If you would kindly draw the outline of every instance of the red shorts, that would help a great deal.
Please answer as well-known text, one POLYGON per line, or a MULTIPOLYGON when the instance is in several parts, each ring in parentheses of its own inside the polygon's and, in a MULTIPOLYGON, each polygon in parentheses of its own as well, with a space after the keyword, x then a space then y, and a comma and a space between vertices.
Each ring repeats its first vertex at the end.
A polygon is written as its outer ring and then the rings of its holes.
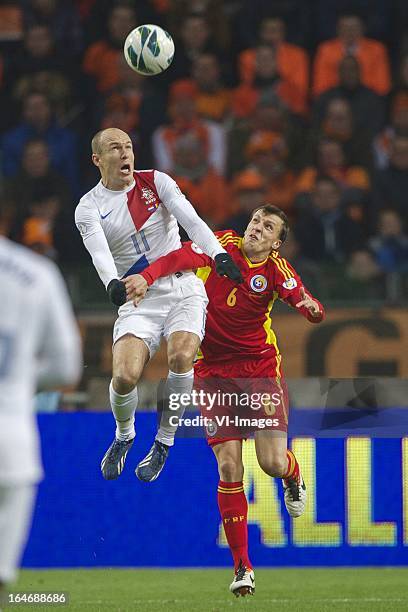
POLYGON ((205 428, 208 444, 212 446, 228 440, 243 439, 258 431, 269 430, 287 432, 288 420, 288 394, 286 384, 282 377, 278 378, 269 374, 275 371, 275 363, 268 360, 237 361, 226 363, 208 364, 203 360, 196 362, 194 388, 201 414, 205 421, 205 428))

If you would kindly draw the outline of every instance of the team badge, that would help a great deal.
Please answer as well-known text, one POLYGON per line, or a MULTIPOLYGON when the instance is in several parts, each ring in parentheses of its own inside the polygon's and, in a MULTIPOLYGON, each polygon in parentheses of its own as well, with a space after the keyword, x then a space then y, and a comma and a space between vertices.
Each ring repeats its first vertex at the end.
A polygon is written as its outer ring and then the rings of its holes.
POLYGON ((87 227, 85 223, 79 223, 78 222, 77 227, 79 231, 81 236, 85 236, 87 232, 87 227))
POLYGON ((267 279, 262 275, 258 274, 258 275, 253 276, 250 281, 250 287, 256 292, 262 292, 266 290, 267 286, 267 279))
POLYGON ((208 436, 211 437, 215 436, 215 435, 217 431, 217 426, 215 422, 211 420, 208 420, 206 426, 206 431, 208 436))
POLYGON ((145 204, 148 206, 147 210, 152 211, 158 208, 159 204, 157 201, 156 195, 154 193, 151 189, 146 187, 142 187, 141 192, 141 197, 145 200, 145 204))
POLYGON ((297 282, 295 278, 292 277, 288 279, 283 283, 283 287, 284 287, 289 290, 293 289, 297 287, 297 282))

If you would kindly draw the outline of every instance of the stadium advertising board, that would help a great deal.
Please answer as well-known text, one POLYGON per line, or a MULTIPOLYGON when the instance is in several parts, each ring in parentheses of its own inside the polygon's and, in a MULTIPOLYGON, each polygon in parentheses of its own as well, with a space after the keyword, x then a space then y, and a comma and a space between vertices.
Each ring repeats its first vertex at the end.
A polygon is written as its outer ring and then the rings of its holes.
MULTIPOLYGON (((156 427, 155 415, 144 413, 137 414, 137 439, 120 480, 106 483, 100 474, 98 461, 111 435, 112 417, 108 414, 72 414, 40 415, 40 422, 46 477, 41 485, 31 537, 24 558, 25 567, 160 566, 230 566, 230 554, 225 545, 215 496, 218 480, 215 461, 204 439, 194 438, 178 439, 165 470, 156 482, 145 485, 136 479, 133 470, 147 449, 156 427)), ((308 502, 304 516, 292 521, 284 508, 281 483, 267 476, 256 466, 255 451, 252 441, 244 443, 245 475, 244 481, 249 503, 249 532, 251 553, 255 566, 344 565, 404 565, 408 563, 408 437, 403 435, 408 416, 408 410, 380 411, 375 415, 365 415, 354 429, 334 428, 324 437, 310 435, 306 426, 322 418, 322 410, 292 410, 292 448, 299 458, 308 490, 308 502), (375 438, 368 436, 371 419, 376 421, 375 438), (381 428, 386 431, 390 423, 399 423, 399 427, 389 427, 387 437, 381 436, 381 428)))
MULTIPOLYGON (((385 308, 378 311, 366 309, 337 309, 329 310, 325 322, 318 326, 306 325, 302 318, 286 313, 273 314, 273 326, 276 331, 283 360, 284 370, 288 378, 300 378, 304 376, 313 376, 341 378, 345 377, 394 376, 408 378, 408 352, 404 349, 408 344, 408 318, 405 310, 385 308)), ((111 317, 89 317, 84 316, 80 320, 84 343, 86 367, 84 385, 91 377, 110 376, 111 361, 112 323, 111 317)), ((163 348, 146 368, 145 375, 148 379, 158 379, 167 375, 166 353, 163 348)))

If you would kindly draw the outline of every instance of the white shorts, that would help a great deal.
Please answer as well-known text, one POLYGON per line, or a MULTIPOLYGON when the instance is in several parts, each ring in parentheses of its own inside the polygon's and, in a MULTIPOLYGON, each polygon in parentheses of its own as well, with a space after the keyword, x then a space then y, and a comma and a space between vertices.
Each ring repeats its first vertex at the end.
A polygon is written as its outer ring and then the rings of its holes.
POLYGON ((140 304, 136 308, 131 301, 120 307, 113 331, 113 343, 124 335, 130 334, 142 339, 147 346, 152 357, 158 348, 163 336, 166 340, 173 332, 180 331, 195 333, 202 341, 205 332, 206 310, 208 300, 203 283, 191 272, 183 272, 159 279, 153 284, 140 304))
POLYGON ((0 482, 0 582, 7 583, 15 580, 17 572, 26 543, 31 525, 33 508, 37 487, 31 484, 27 484, 5 485, 0 482))

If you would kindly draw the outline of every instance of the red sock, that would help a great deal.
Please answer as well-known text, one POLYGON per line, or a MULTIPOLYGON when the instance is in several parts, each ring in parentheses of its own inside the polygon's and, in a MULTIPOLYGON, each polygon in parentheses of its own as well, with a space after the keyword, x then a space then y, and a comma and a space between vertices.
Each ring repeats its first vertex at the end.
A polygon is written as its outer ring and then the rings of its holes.
POLYGON ((292 451, 288 450, 287 449, 288 468, 286 474, 283 475, 283 479, 293 478, 294 479, 298 480, 299 478, 300 472, 300 468, 296 458, 292 451))
POLYGON ((229 483, 220 480, 218 487, 218 504, 223 523, 225 533, 234 561, 236 571, 240 562, 248 568, 253 568, 248 556, 248 545, 247 516, 248 506, 242 482, 229 483))

